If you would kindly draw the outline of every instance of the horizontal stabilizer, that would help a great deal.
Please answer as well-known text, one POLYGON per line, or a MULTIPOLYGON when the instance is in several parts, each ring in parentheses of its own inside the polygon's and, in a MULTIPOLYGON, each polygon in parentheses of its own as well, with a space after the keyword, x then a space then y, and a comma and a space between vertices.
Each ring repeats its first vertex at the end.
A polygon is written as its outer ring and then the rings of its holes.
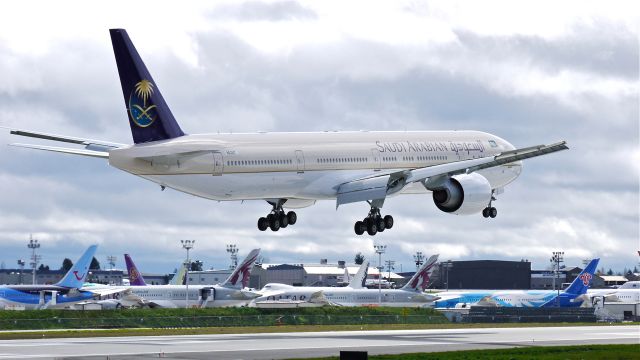
POLYGON ((59 147, 48 146, 28 144, 13 143, 9 145, 13 146, 34 149, 56 152, 77 155, 102 158, 109 159, 109 153, 107 152, 82 149, 78 149, 59 147))
POLYGON ((58 135, 40 132, 31 131, 27 130, 13 129, 7 128, 10 130, 10 134, 15 135, 47 140, 63 142, 81 145, 88 147, 114 148, 118 148, 123 147, 128 145, 123 144, 99 140, 87 139, 82 138, 58 135))

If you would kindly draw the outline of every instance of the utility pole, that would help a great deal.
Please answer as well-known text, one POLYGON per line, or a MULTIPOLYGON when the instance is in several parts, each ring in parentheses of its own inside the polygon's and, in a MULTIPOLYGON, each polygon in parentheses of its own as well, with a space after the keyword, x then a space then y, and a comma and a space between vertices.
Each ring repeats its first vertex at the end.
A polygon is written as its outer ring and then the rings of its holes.
POLYGON ((30 239, 28 244, 28 248, 32 250, 31 260, 30 264, 32 267, 32 284, 35 285, 36 283, 36 274, 37 266, 41 257, 41 256, 36 254, 36 249, 40 248, 40 244, 37 239, 33 239, 32 234, 30 234, 30 239))
POLYGON ((24 267, 26 262, 22 259, 18 259, 17 262, 18 266, 20 267, 19 280, 19 284, 23 285, 23 277, 24 267))
POLYGON ((421 251, 417 251, 416 254, 413 255, 414 261, 416 265, 416 271, 418 271, 421 266, 424 262, 424 256, 422 252, 421 251))
POLYGON ((374 245, 375 252, 379 255, 378 269, 379 271, 378 281, 379 293, 379 306, 381 305, 382 299, 381 288, 382 272, 384 269, 382 265, 381 256, 386 250, 386 245, 374 245))
POLYGON ((186 292, 186 297, 185 308, 189 308, 189 277, 188 277, 190 266, 189 252, 194 246, 195 240, 181 240, 182 247, 187 250, 187 257, 185 265, 186 270, 185 274, 186 292))
POLYGON ((559 282, 560 265, 564 260, 563 261, 564 252, 553 252, 553 255, 550 261, 555 264, 554 269, 555 273, 554 280, 554 289, 557 289, 556 306, 559 307, 560 305, 560 301, 559 294, 560 296, 561 285, 556 286, 556 280, 558 280, 559 282))
POLYGON ((238 263, 237 256, 239 249, 238 249, 236 244, 229 244, 227 245, 226 246, 226 252, 230 254, 231 262, 230 269, 234 269, 236 268, 238 263))

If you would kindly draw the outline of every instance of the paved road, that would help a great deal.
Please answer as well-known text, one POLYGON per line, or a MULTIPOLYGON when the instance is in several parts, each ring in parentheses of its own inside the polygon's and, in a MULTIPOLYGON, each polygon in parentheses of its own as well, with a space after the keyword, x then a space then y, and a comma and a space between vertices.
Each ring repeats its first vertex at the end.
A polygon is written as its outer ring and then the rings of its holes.
POLYGON ((640 326, 585 326, 577 327, 501 328, 437 330, 356 331, 344 332, 289 333, 263 334, 123 337, 103 337, 67 339, 8 340, 0 342, 0 358, 64 358, 69 357, 123 359, 138 359, 163 357, 177 359, 275 359, 297 357, 337 356, 340 350, 363 350, 373 354, 382 354, 513 347, 517 346, 640 343, 640 326))

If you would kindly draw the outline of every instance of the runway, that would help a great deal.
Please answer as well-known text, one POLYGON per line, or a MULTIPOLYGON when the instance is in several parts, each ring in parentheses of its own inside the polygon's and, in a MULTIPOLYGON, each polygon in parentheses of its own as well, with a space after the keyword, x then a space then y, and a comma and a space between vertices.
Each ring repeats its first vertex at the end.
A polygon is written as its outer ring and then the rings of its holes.
POLYGON ((513 347, 520 346, 576 345, 581 344, 631 344, 640 342, 640 326, 582 326, 576 327, 487 328, 469 329, 370 331, 287 333, 220 335, 113 337, 18 340, 0 340, 0 358, 85 358, 134 359, 163 357, 178 359, 269 359, 337 356, 340 350, 362 350, 374 354, 385 354, 513 347))

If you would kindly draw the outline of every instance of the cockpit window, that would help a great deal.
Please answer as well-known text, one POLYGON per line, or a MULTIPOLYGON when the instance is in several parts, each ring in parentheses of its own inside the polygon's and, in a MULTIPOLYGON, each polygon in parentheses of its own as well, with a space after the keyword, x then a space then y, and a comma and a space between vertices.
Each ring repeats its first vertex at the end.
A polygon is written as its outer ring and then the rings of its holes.
POLYGON ((497 143, 493 140, 489 140, 488 143, 489 141, 490 146, 496 148, 494 147, 498 147, 497 143))

